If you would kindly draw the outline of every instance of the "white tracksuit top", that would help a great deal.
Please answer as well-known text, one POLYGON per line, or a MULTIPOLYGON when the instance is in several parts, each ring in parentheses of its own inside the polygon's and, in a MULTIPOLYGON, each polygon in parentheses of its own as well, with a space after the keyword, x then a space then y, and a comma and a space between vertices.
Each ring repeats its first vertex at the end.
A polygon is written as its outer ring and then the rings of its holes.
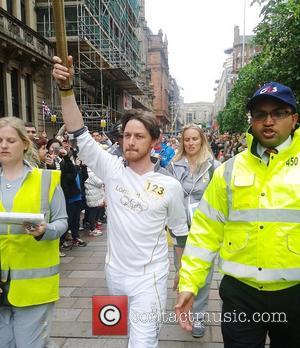
POLYGON ((108 249, 106 257, 106 264, 114 270, 129 275, 139 275, 151 272, 168 272, 168 248, 165 228, 167 224, 176 236, 187 235, 188 231, 183 200, 183 193, 180 183, 175 179, 157 172, 150 171, 142 175, 137 174, 129 167, 124 165, 123 159, 113 156, 100 148, 87 131, 76 139, 79 150, 79 157, 98 177, 102 179, 105 185, 107 208, 107 227, 108 249))

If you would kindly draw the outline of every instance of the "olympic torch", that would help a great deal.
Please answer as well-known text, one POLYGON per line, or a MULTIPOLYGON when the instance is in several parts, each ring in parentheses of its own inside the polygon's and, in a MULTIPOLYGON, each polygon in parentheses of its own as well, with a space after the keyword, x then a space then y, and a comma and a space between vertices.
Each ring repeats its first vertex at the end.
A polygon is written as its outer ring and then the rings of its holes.
MULTIPOLYGON (((58 56, 62 59, 63 65, 68 66, 68 59, 67 61, 68 53, 66 33, 65 19, 64 4, 64 0, 52 0, 53 10, 54 21, 56 40, 56 50, 57 56, 58 56)), ((70 89, 72 85, 70 79, 69 79, 64 82, 64 84, 63 88, 66 89, 70 89)))

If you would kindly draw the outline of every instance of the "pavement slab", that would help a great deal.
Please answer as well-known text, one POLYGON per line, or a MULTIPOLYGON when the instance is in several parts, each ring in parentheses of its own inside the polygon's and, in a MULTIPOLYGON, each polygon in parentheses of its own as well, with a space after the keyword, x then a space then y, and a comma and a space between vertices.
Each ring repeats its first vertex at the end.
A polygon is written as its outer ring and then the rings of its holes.
MULTIPOLYGON (((105 228, 104 235, 96 238, 89 237, 82 233, 81 236, 87 243, 87 247, 73 247, 73 249, 65 252, 67 256, 61 259, 61 273, 60 292, 61 298, 56 304, 52 332, 52 336, 58 347, 67 348, 92 348, 96 347, 111 348, 126 348, 128 343, 127 337, 113 336, 92 336, 92 296, 97 295, 108 295, 105 279, 104 265, 106 246, 105 228)), ((160 333, 159 344, 159 348, 219 348, 223 347, 220 325, 219 320, 221 308, 221 301, 218 292, 220 281, 222 277, 215 269, 209 295, 208 310, 211 316, 218 318, 207 326, 205 335, 200 339, 193 338, 190 333, 183 331, 176 322, 172 322, 164 323, 160 333)), ((171 247, 169 254, 170 262, 170 272, 168 282, 168 296, 166 310, 167 315, 172 315, 177 294, 172 289, 175 270, 173 263, 173 252, 171 247)))

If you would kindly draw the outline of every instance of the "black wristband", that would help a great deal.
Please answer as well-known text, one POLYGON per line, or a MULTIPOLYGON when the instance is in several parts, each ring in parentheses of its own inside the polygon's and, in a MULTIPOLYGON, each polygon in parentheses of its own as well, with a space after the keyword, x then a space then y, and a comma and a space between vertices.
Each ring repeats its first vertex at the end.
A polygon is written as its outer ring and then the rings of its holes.
POLYGON ((72 86, 69 88, 61 88, 59 85, 58 87, 60 91, 69 91, 73 89, 73 86, 72 86))
POLYGON ((68 133, 70 140, 71 140, 78 137, 84 133, 88 130, 87 126, 83 126, 83 127, 73 132, 68 132, 68 133))

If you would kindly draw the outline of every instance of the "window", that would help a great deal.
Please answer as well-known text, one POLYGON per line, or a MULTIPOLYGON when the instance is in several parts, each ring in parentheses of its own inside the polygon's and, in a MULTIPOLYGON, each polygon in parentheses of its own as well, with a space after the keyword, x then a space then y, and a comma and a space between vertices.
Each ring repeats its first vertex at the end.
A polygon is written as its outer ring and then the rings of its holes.
POLYGON ((4 72, 3 70, 4 68, 2 63, 0 63, 0 117, 4 117, 5 111, 5 102, 4 85, 4 72))
POLYGON ((7 0, 6 3, 7 3, 7 7, 5 8, 7 8, 7 12, 12 15, 13 15, 13 0, 7 0))
POLYGON ((46 37, 53 37, 54 35, 54 25, 52 21, 52 9, 44 8, 37 8, 37 32, 46 37), (49 24, 49 16, 51 21, 49 24))
POLYGON ((26 113, 26 120, 29 122, 33 122, 32 107, 32 76, 30 75, 26 75, 25 82, 25 95, 26 113))
POLYGON ((12 100, 12 106, 13 116, 18 117, 20 116, 19 103, 19 77, 18 70, 16 69, 12 69, 11 76, 11 82, 12 100))
POLYGON ((77 23, 78 19, 77 12, 77 8, 73 6, 69 7, 65 7, 66 28, 66 32, 68 36, 77 36, 77 23))
POLYGON ((193 115, 193 113, 192 112, 188 112, 187 114, 186 112, 186 123, 192 123, 193 115))
POLYGON ((26 11, 25 4, 25 0, 21 0, 20 4, 21 10, 21 21, 26 24, 26 11))

